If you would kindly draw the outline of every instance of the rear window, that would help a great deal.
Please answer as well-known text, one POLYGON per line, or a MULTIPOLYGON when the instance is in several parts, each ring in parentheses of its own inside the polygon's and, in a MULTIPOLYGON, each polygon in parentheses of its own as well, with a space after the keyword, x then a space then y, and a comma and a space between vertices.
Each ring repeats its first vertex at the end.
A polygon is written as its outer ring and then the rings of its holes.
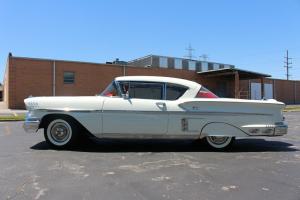
POLYGON ((206 88, 202 86, 196 96, 196 98, 219 98, 219 97, 210 91, 206 88))
POLYGON ((166 91, 166 100, 177 100, 179 98, 186 92, 187 88, 182 86, 171 84, 167 84, 166 91))

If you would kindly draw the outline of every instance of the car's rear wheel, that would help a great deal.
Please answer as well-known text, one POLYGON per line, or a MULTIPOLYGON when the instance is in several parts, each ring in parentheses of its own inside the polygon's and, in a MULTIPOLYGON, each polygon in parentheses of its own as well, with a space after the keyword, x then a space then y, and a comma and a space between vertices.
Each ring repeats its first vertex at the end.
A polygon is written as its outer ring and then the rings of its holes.
POLYGON ((233 143, 234 139, 234 137, 215 136, 207 136, 206 139, 207 143, 212 147, 216 149, 219 149, 220 150, 229 148, 233 143))
POLYGON ((51 119, 53 120, 49 120, 48 125, 45 127, 44 132, 45 139, 47 143, 54 147, 59 148, 63 148, 65 147, 74 145, 78 140, 79 134, 77 125, 72 120, 64 119, 51 119))

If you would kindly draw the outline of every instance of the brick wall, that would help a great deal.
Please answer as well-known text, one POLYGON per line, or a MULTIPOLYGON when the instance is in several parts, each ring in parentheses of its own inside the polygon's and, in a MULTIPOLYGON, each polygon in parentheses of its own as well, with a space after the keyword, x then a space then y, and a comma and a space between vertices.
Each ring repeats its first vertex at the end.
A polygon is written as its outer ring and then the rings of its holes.
MULTIPOLYGON (((9 108, 14 109, 24 109, 24 99, 31 95, 34 96, 53 96, 53 61, 51 60, 11 57, 7 69, 8 73, 4 76, 7 80, 8 84, 5 84, 5 95, 8 95, 7 103, 9 108)), ((98 94, 117 76, 122 76, 124 72, 124 67, 119 65, 86 63, 82 62, 55 61, 56 71, 56 79, 55 84, 56 96, 86 96, 98 94), (75 73, 75 84, 64 84, 63 79, 63 73, 66 71, 75 73)), ((172 69, 146 68, 134 67, 126 66, 125 71, 126 75, 151 75, 168 76, 194 80, 199 79, 196 73, 192 71, 172 69)))
MULTIPOLYGON (((195 71, 176 69, 148 68, 126 66, 124 71, 124 67, 120 65, 102 64, 97 64, 81 62, 63 61, 55 61, 56 71, 56 79, 55 84, 56 96, 86 96, 98 94, 117 76, 123 76, 125 70, 125 75, 146 75, 167 76, 181 78, 191 80, 200 83, 214 92, 219 91, 222 85, 225 96, 234 98, 234 78, 222 77, 207 78, 198 75, 195 71), (64 84, 63 75, 66 71, 75 73, 75 84, 64 84)), ((30 95, 35 96, 53 96, 53 60, 13 57, 9 56, 4 78, 4 100, 8 107, 14 109, 24 109, 24 99, 30 95)), ((291 81, 266 79, 266 82, 275 82, 275 98, 280 101, 290 104, 296 103, 300 103, 300 81, 291 81)), ((249 81, 240 81, 240 90, 248 90, 249 86, 249 81)))
MULTIPOLYGON (((273 84, 273 98, 279 101, 283 102, 287 104, 300 104, 300 81, 288 80, 274 79, 268 78, 263 82, 273 84)), ((260 80, 258 80, 254 79, 254 80, 241 81, 240 84, 240 89, 249 90, 246 88, 250 89, 249 84, 251 84, 251 82, 255 82, 260 83, 260 80)))

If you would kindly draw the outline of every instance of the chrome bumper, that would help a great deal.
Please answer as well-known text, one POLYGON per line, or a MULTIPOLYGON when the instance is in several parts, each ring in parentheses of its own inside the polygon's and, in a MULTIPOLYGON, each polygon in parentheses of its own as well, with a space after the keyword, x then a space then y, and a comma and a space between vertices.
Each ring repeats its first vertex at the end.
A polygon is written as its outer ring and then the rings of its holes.
POLYGON ((249 136, 267 136, 271 137, 276 136, 281 136, 287 134, 288 129, 288 125, 284 122, 279 122, 272 125, 249 125, 243 126, 244 130, 248 133, 249 136))
POLYGON ((24 130, 28 133, 33 133, 37 131, 39 127, 40 123, 40 120, 36 118, 26 118, 23 125, 24 130))
POLYGON ((287 134, 288 126, 287 124, 283 124, 281 125, 276 125, 275 129, 274 130, 274 136, 281 136, 287 134))

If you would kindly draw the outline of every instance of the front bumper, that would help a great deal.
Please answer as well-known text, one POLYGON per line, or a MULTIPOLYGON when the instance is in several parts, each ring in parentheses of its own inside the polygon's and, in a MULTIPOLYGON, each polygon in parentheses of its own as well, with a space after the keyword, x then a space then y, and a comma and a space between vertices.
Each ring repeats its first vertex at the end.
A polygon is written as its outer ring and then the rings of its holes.
POLYGON ((28 133, 33 133, 37 131, 39 129, 40 121, 38 118, 30 118, 26 117, 26 118, 23 125, 24 130, 28 133))

